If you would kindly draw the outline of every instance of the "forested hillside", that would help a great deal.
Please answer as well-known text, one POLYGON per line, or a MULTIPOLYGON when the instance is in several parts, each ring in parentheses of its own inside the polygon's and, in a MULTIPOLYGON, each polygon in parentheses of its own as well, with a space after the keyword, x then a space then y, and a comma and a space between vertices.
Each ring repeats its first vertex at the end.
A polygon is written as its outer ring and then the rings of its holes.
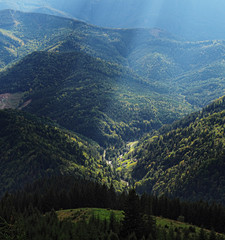
POLYGON ((223 70, 224 48, 224 41, 217 40, 213 41, 190 42, 180 41, 171 36, 168 32, 158 29, 108 29, 97 27, 75 20, 40 14, 23 13, 16 11, 6 10, 1 12, 1 28, 2 54, 0 54, 0 60, 3 66, 19 59, 27 54, 37 50, 44 50, 56 52, 68 52, 73 51, 80 52, 84 52, 91 56, 128 66, 139 75, 157 86, 157 92, 164 95, 172 94, 184 96, 191 105, 200 107, 221 96, 222 96, 221 90, 224 86, 224 74, 223 70), (201 102, 196 101, 197 97, 201 102))
POLYGON ((146 139, 138 148, 136 152, 136 157, 138 161, 132 175, 137 180, 136 185, 138 192, 148 191, 158 195, 167 194, 171 196, 175 196, 187 199, 204 199, 209 201, 213 199, 224 203, 224 176, 225 172, 224 159, 224 143, 225 105, 225 96, 202 110, 198 113, 192 114, 168 127, 165 127, 160 130, 159 134, 146 139))
POLYGON ((93 58, 85 54, 72 52, 68 53, 58 53, 36 52, 26 57, 16 65, 0 75, 1 93, 15 93, 19 92, 23 93, 21 101, 21 108, 25 105, 24 109, 32 113, 49 117, 68 129, 78 132, 96 141, 103 146, 119 146, 125 141, 139 137, 144 133, 160 126, 164 123, 170 122, 179 117, 179 112, 170 109, 170 105, 176 105, 180 112, 184 114, 185 110, 189 112, 189 107, 183 104, 184 109, 182 110, 173 98, 159 98, 155 90, 154 84, 148 83, 128 69, 121 66, 93 58))
POLYGON ((224 240, 224 231, 225 209, 223 206, 216 204, 208 204, 202 201, 194 202, 183 202, 177 199, 170 199, 166 197, 159 197, 147 195, 138 196, 133 189, 128 192, 119 193, 114 190, 112 186, 110 188, 90 181, 78 180, 70 176, 61 176, 55 177, 45 178, 27 186, 23 191, 19 191, 13 194, 7 194, 0 200, 0 236, 10 240, 12 239, 17 240, 26 238, 33 239, 52 240, 56 238, 61 240, 68 239, 78 240, 101 239, 119 239, 123 240, 134 239, 162 240, 171 239, 189 240, 198 239, 210 240, 214 239, 219 240, 224 240))
POLYGON ((151 28, 155 27, 167 30, 178 36, 189 40, 224 39, 224 32, 220 30, 223 29, 224 16, 223 12, 224 6, 224 0, 218 0, 215 2, 203 0, 194 1, 190 0, 185 1, 169 0, 171 1, 148 0, 84 0, 67 0, 63 2, 59 0, 0 0, 0 9, 11 9, 32 12, 39 12, 63 16, 71 16, 85 21, 89 23, 104 27, 123 28, 151 28))
POLYGON ((110 181, 108 177, 113 180, 111 170, 106 164, 102 162, 98 150, 98 145, 84 140, 73 133, 59 128, 58 126, 52 126, 52 123, 46 120, 38 119, 34 116, 20 111, 10 110, 1 110, 0 113, 0 154, 0 173, 0 196, 7 191, 10 191, 23 188, 26 184, 31 183, 36 180, 48 176, 71 175, 79 179, 88 179, 106 183, 110 181))
MULTIPOLYGON (((0 0, 0 9, 10 5, 14 8, 60 15, 64 17, 35 13, 25 13, 13 10, 0 10, 0 240, 77 240, 140 240, 224 240, 225 226, 225 149, 225 60, 225 40, 185 41, 164 30, 157 28, 114 28, 104 28, 66 17, 80 11, 79 17, 88 21, 94 19, 101 24, 107 18, 103 26, 114 26, 115 20, 126 26, 138 26, 137 17, 141 12, 124 22, 120 20, 128 16, 126 11, 118 15, 107 15, 107 11, 114 12, 118 8, 133 12, 145 2, 147 10, 147 1, 131 0, 129 7, 123 0, 73 1, 74 9, 70 9, 71 1, 42 0, 36 1, 10 1, 0 0), (105 11, 99 14, 104 7, 105 11)), ((165 3, 151 0, 165 16, 157 22, 163 25, 171 10, 165 3)), ((148 26, 149 22, 156 13, 153 8, 148 20, 143 11, 144 26, 148 26)), ((187 10, 183 4, 178 16, 184 18, 187 10)), ((177 22, 172 28, 175 33, 180 32, 177 28, 181 22, 177 22)), ((202 32, 191 39, 197 39, 207 35, 202 32)), ((191 6, 201 6, 201 0, 191 6)), ((198 18, 193 11, 193 21, 198 18)), ((215 28, 215 33, 219 35, 220 30, 215 28)), ((187 37, 190 30, 186 25, 187 37)), ((177 5, 174 9, 180 9, 177 5)))
POLYGON ((225 86, 223 65, 224 41, 186 42, 177 41, 164 31, 157 29, 105 29, 86 24, 75 20, 40 14, 31 14, 8 10, 1 12, 1 36, 3 43, 0 58, 3 67, 20 59, 24 56, 36 50, 41 50, 45 52, 31 54, 1 74, 0 78, 1 94, 14 93, 20 94, 22 100, 16 104, 25 110, 50 117, 66 127, 98 141, 102 146, 121 145, 125 141, 136 139, 153 129, 159 128, 166 123, 170 123, 179 118, 223 95, 223 90, 225 86))
MULTIPOLYGON (((0 60, 1 64, 0 81, 0 108, 17 108, 41 116, 47 117, 66 128, 74 131, 94 140, 104 148, 101 152, 107 154, 109 149, 115 152, 114 159, 118 153, 118 149, 125 146, 126 142, 137 140, 145 134, 149 133, 190 113, 205 106, 215 99, 224 95, 223 89, 225 88, 224 65, 225 44, 223 40, 192 42, 178 40, 165 31, 158 29, 110 29, 98 27, 76 20, 40 14, 24 13, 10 10, 0 11, 0 37, 1 43, 0 60)), ((217 174, 222 175, 223 168, 211 167, 213 163, 212 158, 218 160, 223 158, 223 151, 218 152, 224 142, 215 134, 223 134, 222 127, 214 124, 213 115, 202 117, 202 122, 191 121, 187 126, 175 129, 171 132, 165 132, 141 145, 143 149, 153 148, 151 151, 138 149, 135 156, 139 161, 133 175, 137 181, 138 188, 141 192, 150 181, 148 190, 161 194, 167 186, 168 194, 177 196, 179 191, 178 185, 184 190, 181 196, 197 198, 204 196, 206 200, 214 197, 217 201, 222 199, 223 186, 219 187, 218 194, 214 195, 213 185, 218 183, 217 174), (209 191, 201 185, 208 174, 213 177, 206 180, 210 183, 214 182, 209 191), (194 190, 190 188, 189 184, 197 179, 202 179, 194 190), (209 129, 202 135, 197 135, 203 129, 209 129), (150 168, 149 160, 154 162, 155 166, 150 168), (202 165, 205 159, 209 159, 207 164, 202 165), (188 162, 183 162, 185 155, 188 162), (213 139, 213 146, 209 139, 213 139), (162 179, 161 183, 156 179, 162 179), (185 175, 182 169, 186 171, 185 175)), ((223 112, 217 112, 214 118, 223 119, 223 112)), ((224 181, 222 176, 219 185, 224 181)), ((191 119, 194 115, 185 119, 191 119)))

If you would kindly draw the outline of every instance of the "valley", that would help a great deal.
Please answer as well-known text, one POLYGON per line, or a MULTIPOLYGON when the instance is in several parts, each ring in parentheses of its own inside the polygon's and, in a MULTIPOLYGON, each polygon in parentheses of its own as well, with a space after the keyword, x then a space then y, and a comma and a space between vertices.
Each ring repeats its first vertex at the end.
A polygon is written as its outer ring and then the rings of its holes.
POLYGON ((10 10, 3 10, 0 14, 2 20, 1 31, 2 50, 0 54, 0 61, 2 65, 0 76, 1 109, 8 108, 17 108, 38 116, 48 118, 68 130, 73 131, 95 142, 99 147, 101 158, 107 160, 109 167, 114 166, 113 171, 117 178, 121 175, 126 184, 135 184, 132 172, 138 162, 138 169, 140 156, 130 157, 139 152, 138 148, 130 150, 127 144, 152 134, 166 124, 170 124, 190 113, 196 111, 205 106, 215 99, 223 96, 225 87, 224 74, 224 64, 225 44, 223 40, 213 41, 191 42, 177 40, 168 33, 158 29, 112 29, 102 28, 72 19, 40 14, 22 12, 10 10))
MULTIPOLYGON (((179 239, 198 239, 217 240, 224 239, 224 229, 225 211, 224 207, 225 143, 225 40, 185 40, 159 28, 113 28, 96 26, 71 17, 67 13, 48 6, 51 1, 44 1, 40 4, 46 4, 46 11, 55 15, 14 10, 0 10, 0 238, 13 240, 16 235, 22 240, 26 239, 24 234, 34 240, 53 239, 99 239, 146 239, 150 240, 179 239), (46 226, 50 229, 48 234, 46 226)), ((31 1, 27 8, 38 8, 40 12, 44 11, 39 4, 31 1)), ((17 10, 21 5, 17 2, 7 2, 17 6, 17 10)))

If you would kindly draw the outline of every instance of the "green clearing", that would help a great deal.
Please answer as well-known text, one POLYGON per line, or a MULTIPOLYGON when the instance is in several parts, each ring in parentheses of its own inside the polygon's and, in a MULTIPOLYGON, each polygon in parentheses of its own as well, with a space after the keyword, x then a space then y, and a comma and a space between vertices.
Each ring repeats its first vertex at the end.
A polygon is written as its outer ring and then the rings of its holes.
POLYGON ((135 148, 138 144, 140 142, 136 141, 133 141, 135 142, 131 142, 127 143, 123 153, 117 159, 117 166, 116 170, 119 175, 120 175, 122 179, 128 182, 129 182, 130 176, 137 163, 137 160, 132 156, 134 156, 135 148))
MULTIPOLYGON (((165 230, 168 232, 172 229, 176 231, 174 232, 181 232, 184 238, 186 233, 186 237, 191 236, 194 238, 200 234, 201 228, 197 226, 183 222, 169 219, 161 217, 156 217, 156 224, 159 230, 165 230)), ((203 229, 207 236, 210 236, 211 232, 211 231, 207 229, 203 229)), ((225 236, 224 234, 216 233, 217 237, 219 237, 224 238, 225 236)), ((182 216, 181 217, 182 219, 182 216)))
POLYGON ((181 229, 186 229, 190 228, 195 229, 196 232, 199 232, 200 230, 200 228, 196 226, 183 222, 178 221, 164 218, 160 217, 156 217, 156 223, 158 227, 165 228, 169 227, 169 228, 171 227, 181 229))
MULTIPOLYGON (((61 221, 66 220, 72 221, 72 222, 76 223, 80 221, 84 221, 89 222, 90 218, 93 216, 98 219, 102 221, 107 220, 105 221, 109 222, 111 213, 113 212, 117 222, 121 222, 124 216, 123 211, 107 209, 97 208, 79 208, 77 209, 60 210, 56 212, 59 220, 61 221)), ((168 233, 170 229, 173 229, 182 233, 183 236, 186 232, 188 232, 193 236, 200 233, 201 228, 194 225, 190 224, 180 221, 173 220, 161 217, 156 217, 156 224, 157 228, 161 231, 164 230, 168 233)), ((209 230, 204 229, 204 230, 207 234, 211 234, 209 230)), ((222 234, 216 234, 220 235, 224 237, 224 235, 222 234)), ((182 217, 180 217, 181 219, 182 221, 182 217)))
POLYGON ((58 217, 61 221, 67 219, 72 221, 73 222, 78 222, 84 220, 88 222, 91 217, 94 216, 95 218, 99 218, 101 220, 105 220, 109 221, 110 220, 110 216, 112 212, 114 213, 115 217, 118 222, 122 220, 123 218, 123 212, 118 210, 105 209, 97 208, 81 208, 77 209, 73 209, 63 210, 57 211, 57 215, 58 217))

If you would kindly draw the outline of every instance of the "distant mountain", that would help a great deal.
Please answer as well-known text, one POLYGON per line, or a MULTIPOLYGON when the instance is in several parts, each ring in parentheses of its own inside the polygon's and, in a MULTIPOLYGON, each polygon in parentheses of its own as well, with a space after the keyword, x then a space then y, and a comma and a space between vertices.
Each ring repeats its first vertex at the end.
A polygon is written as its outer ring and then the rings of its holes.
MULTIPOLYGON (((170 104, 177 104, 174 99, 167 97, 161 99, 156 91, 156 86, 145 81, 136 75, 130 70, 122 66, 91 57, 83 53, 70 52, 62 53, 40 52, 34 52, 26 57, 17 64, 0 75, 1 95, 3 99, 8 99, 8 105, 11 99, 17 94, 17 107, 38 115, 49 117, 61 125, 88 137, 96 141, 103 146, 116 146, 120 145, 125 141, 139 137, 144 133, 160 126, 164 123, 171 122, 179 116, 179 112, 169 109, 170 104), (166 105, 168 107, 161 107, 160 104, 166 105), (11 93, 11 95, 4 94, 11 93)), ((7 100, 3 100, 1 105, 5 105, 7 100)), ((183 107, 188 109, 188 105, 183 104, 183 107)))
POLYGON ((109 61, 126 64, 128 63, 126 58, 135 48, 138 44, 147 44, 149 41, 161 38, 166 39, 174 39, 171 35, 166 32, 161 30, 141 29, 107 29, 90 25, 80 21, 72 19, 58 17, 44 14, 24 13, 17 11, 9 10, 0 11, 0 19, 1 41, 6 45, 1 48, 8 51, 8 55, 0 54, 0 60, 6 64, 11 62, 6 60, 10 54, 14 53, 14 59, 17 60, 27 54, 36 50, 63 51, 63 52, 76 51, 81 51, 93 56, 102 58, 109 61))
POLYGON ((102 145, 109 146, 136 139, 144 134, 165 124, 170 123, 190 112, 205 106, 213 100, 223 95, 225 86, 224 69, 225 41, 188 42, 178 41, 166 32, 159 29, 107 29, 93 26, 76 20, 47 15, 6 10, 0 12, 1 33, 0 38, 2 42, 0 56, 2 67, 12 66, 0 75, 1 94, 7 94, 1 96, 11 96, 0 107, 3 108, 11 104, 15 107, 19 107, 30 112, 50 117, 66 127, 93 139, 102 145), (16 64, 17 61, 33 51, 43 51, 31 54, 16 64))
POLYGON ((97 27, 78 20, 37 13, 26 13, 10 10, 0 11, 0 109, 10 108, 23 110, 36 115, 47 117, 64 128, 63 130, 53 124, 44 123, 26 113, 10 110, 0 112, 1 134, 1 184, 0 191, 4 192, 22 186, 28 181, 32 181, 43 176, 57 174, 73 174, 78 177, 88 176, 92 179, 103 179, 103 182, 110 182, 111 178, 118 177, 111 169, 110 163, 103 163, 98 153, 92 149, 101 146, 102 160, 111 151, 114 159, 126 142, 140 139, 145 136, 144 141, 132 154, 137 164, 132 174, 139 192, 149 191, 155 194, 166 194, 190 199, 223 200, 224 184, 224 152, 223 131, 224 117, 224 98, 210 105, 200 112, 192 114, 168 127, 161 128, 164 124, 169 124, 196 110, 206 106, 214 100, 224 95, 225 83, 225 41, 220 40, 191 42, 178 40, 167 32, 157 28, 151 29, 114 29, 97 27), (76 135, 80 134, 97 142, 94 146, 76 135), (152 132, 159 129, 159 133, 154 136, 152 132), (70 133, 69 130, 74 131, 78 134, 70 133))
POLYGON ((225 153, 224 131, 225 117, 225 96, 198 112, 190 115, 170 126, 162 128, 159 134, 146 139, 136 150, 136 157, 138 162, 132 174, 136 181, 136 187, 139 192, 150 192, 157 195, 166 194, 192 200, 196 199, 213 200, 219 201, 224 203, 224 183, 225 167, 224 163, 225 153))
POLYGON ((171 0, 167 1, 151 0, 82 0, 68 0, 64 1, 54 0, 29 0, 0 0, 0 9, 11 9, 23 11, 48 13, 63 16, 72 16, 76 18, 81 19, 89 23, 104 27, 123 28, 160 28, 170 32, 175 35, 188 40, 204 40, 225 39, 224 31, 222 30, 224 26, 224 15, 223 11, 225 4, 223 0, 210 1, 202 0, 195 1, 189 0, 183 1, 171 0))
POLYGON ((0 46, 0 57, 1 67, 5 66, 13 61, 15 61, 28 54, 36 50, 42 50, 51 44, 50 42, 56 37, 56 41, 60 41, 59 36, 65 38, 72 32, 81 26, 86 26, 83 23, 69 19, 64 18, 60 18, 53 16, 48 15, 27 13, 23 13, 16 11, 9 10, 5 10, 0 12, 0 40, 2 44, 0 46))
POLYGON ((159 29, 106 29, 92 26, 79 21, 47 15, 22 13, 15 11, 7 10, 0 12, 0 40, 2 44, 0 46, 0 66, 4 68, 8 64, 16 61, 29 53, 39 50, 44 50, 54 52, 71 52, 69 51, 83 52, 94 57, 103 59, 111 62, 118 63, 130 68, 147 81, 157 86, 157 92, 161 93, 172 94, 183 96, 188 103, 197 108, 205 106, 213 100, 223 95, 224 83, 224 71, 225 41, 186 42, 175 40, 170 34, 159 29))
POLYGON ((66 17, 73 17, 68 14, 59 10, 60 9, 55 9, 48 4, 45 0, 36 0, 38 1, 32 0, 18 0, 20 1, 14 0, 0 0, 0 10, 4 10, 8 9, 17 10, 24 12, 28 12, 43 13, 57 16, 66 17))
POLYGON ((74 176, 78 179, 88 179, 107 183, 109 174, 111 174, 105 163, 101 162, 98 150, 98 145, 84 139, 69 131, 63 130, 56 126, 52 126, 52 123, 46 120, 36 118, 35 116, 16 110, 1 110, 0 113, 0 163, 0 196, 5 192, 21 188, 25 185, 43 177, 52 176, 69 175, 74 176))

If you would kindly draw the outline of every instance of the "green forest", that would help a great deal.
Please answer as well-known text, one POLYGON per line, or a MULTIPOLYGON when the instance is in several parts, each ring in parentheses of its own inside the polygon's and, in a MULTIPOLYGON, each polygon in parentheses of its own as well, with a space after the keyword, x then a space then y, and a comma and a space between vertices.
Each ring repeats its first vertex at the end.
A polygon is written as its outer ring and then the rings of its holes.
POLYGON ((48 15, 31 13, 24 13, 17 11, 5 10, 0 13, 1 20, 0 37, 0 55, 1 71, 0 78, 1 94, 21 94, 21 98, 14 107, 18 107, 41 116, 49 117, 64 127, 90 138, 106 148, 121 147, 127 142, 137 140, 145 134, 164 125, 172 122, 208 104, 214 99, 223 96, 224 82, 224 42, 220 40, 195 42, 180 41, 162 30, 134 29, 105 29, 76 20, 48 15))
POLYGON ((225 114, 224 110, 225 98, 222 97, 201 111, 190 115, 181 120, 176 122, 170 126, 162 128, 157 134, 145 139, 136 150, 136 157, 139 160, 133 172, 133 177, 137 179, 136 183, 138 191, 146 191, 158 194, 166 194, 187 199, 204 199, 208 201, 213 199, 224 203, 224 183, 224 126, 225 114))
POLYGON ((43 177, 62 175, 72 175, 79 179, 90 179, 104 183, 109 184, 115 180, 115 187, 120 184, 113 175, 112 170, 101 158, 99 153, 100 146, 89 140, 83 138, 56 125, 50 119, 41 119, 27 113, 15 110, 2 110, 0 113, 0 159, 1 163, 0 168, 0 197, 6 192, 23 188, 27 184, 43 177))
POLYGON ((1 93, 23 93, 18 107, 21 107, 25 110, 40 116, 44 116, 53 119, 60 125, 83 135, 97 142, 102 146, 120 146, 126 141, 132 139, 136 139, 152 129, 159 128, 163 124, 171 122, 190 109, 189 106, 181 108, 174 98, 161 98, 152 90, 153 86, 125 67, 88 56, 87 54, 74 52, 66 53, 35 52, 26 57, 17 64, 0 75, 1 93), (175 105, 181 109, 177 112, 175 107, 170 110, 170 105, 175 105), (25 107, 22 106, 27 102, 31 102, 25 107))
POLYGON ((62 176, 39 180, 35 184, 28 185, 23 191, 19 191, 12 194, 6 194, 2 199, 0 203, 1 239, 64 239, 88 239, 149 239, 185 239, 224 240, 225 207, 214 203, 210 205, 205 202, 182 202, 177 199, 170 199, 166 197, 155 197, 145 194, 139 197, 133 189, 128 192, 116 193, 113 187, 108 188, 104 185, 102 185, 85 180, 76 180, 74 177, 62 176))
POLYGON ((225 40, 187 41, 160 29, 141 29, 135 28, 120 29, 102 28, 74 19, 43 14, 22 12, 11 10, 2 10, 0 14, 0 240, 147 240, 225 240, 225 234, 225 149, 225 70, 224 58, 225 52, 225 40))

